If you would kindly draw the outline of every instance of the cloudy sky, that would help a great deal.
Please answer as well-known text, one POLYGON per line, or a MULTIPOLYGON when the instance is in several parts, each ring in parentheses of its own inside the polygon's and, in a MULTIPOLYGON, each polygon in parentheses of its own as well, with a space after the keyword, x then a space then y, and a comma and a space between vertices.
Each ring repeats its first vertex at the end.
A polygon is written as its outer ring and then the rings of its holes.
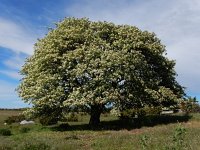
POLYGON ((65 17, 86 17, 93 21, 106 21, 113 22, 117 24, 127 24, 136 26, 141 29, 156 33, 166 47, 169 58, 176 60, 176 65, 177 79, 183 86, 187 87, 186 93, 191 96, 195 96, 200 100, 200 45, 200 0, 55 0, 0 0, 0 72, 0 107, 13 108, 24 107, 28 105, 22 102, 15 91, 21 77, 18 73, 26 58, 33 54, 33 46, 37 39, 44 37, 48 31, 47 27, 53 27, 55 22, 62 20, 65 17))

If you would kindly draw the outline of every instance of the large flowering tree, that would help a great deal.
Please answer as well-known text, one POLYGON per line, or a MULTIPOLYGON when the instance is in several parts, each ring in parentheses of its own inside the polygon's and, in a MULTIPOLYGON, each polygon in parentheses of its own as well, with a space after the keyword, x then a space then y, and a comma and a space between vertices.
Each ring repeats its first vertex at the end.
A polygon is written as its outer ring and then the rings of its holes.
POLYGON ((142 31, 134 26, 124 25, 116 25, 112 23, 104 22, 93 22, 86 19, 67 18, 56 24, 56 28, 51 30, 44 38, 39 40, 35 45, 35 49, 34 53, 25 63, 21 71, 23 78, 18 88, 19 95, 26 103, 31 103, 33 107, 29 111, 36 116, 52 116, 52 118, 59 118, 62 114, 63 109, 86 108, 81 110, 88 110, 91 116, 90 121, 91 126, 100 123, 100 115, 107 104, 120 111, 132 108, 141 108, 147 106, 169 106, 181 99, 184 93, 183 88, 179 85, 175 79, 176 75, 174 68, 175 62, 168 59, 165 55, 166 50, 154 33, 150 33, 146 31, 142 31))

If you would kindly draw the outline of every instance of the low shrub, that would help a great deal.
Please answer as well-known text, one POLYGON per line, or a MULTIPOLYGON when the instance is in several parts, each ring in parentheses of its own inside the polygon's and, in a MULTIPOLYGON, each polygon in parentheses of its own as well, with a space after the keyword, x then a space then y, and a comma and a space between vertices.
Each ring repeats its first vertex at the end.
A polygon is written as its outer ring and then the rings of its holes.
POLYGON ((156 107, 145 107, 144 110, 147 115, 159 115, 162 111, 162 107, 158 106, 156 107))
POLYGON ((74 113, 75 112, 71 112, 69 113, 63 117, 63 121, 74 122, 78 122, 78 114, 74 113))
POLYGON ((58 120, 58 119, 51 116, 43 116, 39 118, 39 122, 43 125, 50 125, 57 124, 58 120))
POLYGON ((88 114, 85 112, 79 112, 79 115, 82 116, 86 116, 88 114))
POLYGON ((126 118, 124 119, 128 118, 126 119, 131 118, 139 118, 143 117, 147 115, 159 115, 161 113, 162 109, 161 107, 144 107, 144 108, 128 109, 121 112, 120 118, 122 119, 126 118))
POLYGON ((138 118, 146 115, 146 113, 143 108, 140 108, 136 109, 128 109, 121 112, 121 114, 120 118, 123 119, 138 118))
POLYGON ((136 114, 136 111, 133 109, 128 109, 123 111, 122 111, 120 115, 120 119, 125 119, 134 118, 136 114))
POLYGON ((200 113, 200 106, 197 100, 196 101, 196 97, 192 98, 193 97, 187 97, 189 98, 184 101, 180 103, 180 107, 181 111, 185 112, 186 113, 200 113))
POLYGON ((11 116, 7 118, 4 122, 8 124, 17 123, 17 122, 21 122, 21 121, 26 119, 24 115, 19 115, 17 116, 11 116))
POLYGON ((109 113, 104 113, 102 114, 104 117, 108 117, 109 115, 109 113))
POLYGON ((183 104, 182 103, 181 109, 183 112, 190 113, 200 113, 200 105, 196 103, 186 102, 183 104))
POLYGON ((11 131, 8 129, 6 129, 2 128, 4 129, 0 129, 0 135, 5 136, 10 136, 11 135, 11 131))

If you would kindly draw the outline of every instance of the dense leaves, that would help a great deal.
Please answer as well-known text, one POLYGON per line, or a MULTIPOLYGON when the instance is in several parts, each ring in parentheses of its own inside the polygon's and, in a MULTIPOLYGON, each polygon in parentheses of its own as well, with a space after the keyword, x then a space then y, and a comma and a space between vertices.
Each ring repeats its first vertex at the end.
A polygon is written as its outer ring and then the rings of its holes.
POLYGON ((18 88, 19 95, 26 102, 33 104, 33 108, 29 111, 37 116, 53 114, 52 115, 59 118, 62 113, 63 109, 68 110, 78 108, 87 108, 86 111, 97 107, 100 114, 104 106, 108 105, 116 109, 120 112, 126 109, 137 108, 141 108, 145 106, 168 106, 173 105, 183 96, 184 92, 182 87, 175 80, 176 74, 174 70, 175 62, 168 59, 165 55, 165 48, 160 42, 154 33, 150 33, 146 31, 142 31, 135 27, 127 25, 116 25, 112 23, 102 22, 92 22, 86 19, 67 18, 56 24, 56 28, 51 30, 44 38, 39 40, 35 45, 34 55, 28 58, 21 72, 24 76, 18 88))

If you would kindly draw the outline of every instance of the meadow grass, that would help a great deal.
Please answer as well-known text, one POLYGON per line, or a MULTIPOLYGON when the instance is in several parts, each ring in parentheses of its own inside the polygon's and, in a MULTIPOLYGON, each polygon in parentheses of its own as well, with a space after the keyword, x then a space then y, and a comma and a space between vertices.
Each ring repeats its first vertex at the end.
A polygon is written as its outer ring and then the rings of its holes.
POLYGON ((128 120, 122 121, 118 120, 118 118, 114 116, 106 114, 101 116, 101 125, 95 129, 91 129, 88 125, 89 119, 89 115, 78 116, 79 120, 78 122, 60 122, 56 125, 48 126, 43 126, 38 123, 34 125, 20 125, 17 123, 10 125, 5 126, 3 123, 6 118, 10 116, 19 114, 19 111, 0 110, 0 128, 5 128, 11 130, 12 136, 0 136, 0 150, 8 149, 25 150, 77 150, 120 150, 118 149, 127 150, 138 150, 142 149, 153 150, 166 150, 173 149, 175 145, 174 136, 176 132, 177 127, 179 126, 183 127, 186 131, 183 137, 183 144, 181 149, 192 150, 200 150, 200 114, 192 114, 192 117, 176 116, 165 116, 158 121, 154 117, 154 122, 148 121, 148 118, 143 118, 147 122, 143 121, 140 125, 135 122, 139 120, 126 121, 128 120))

